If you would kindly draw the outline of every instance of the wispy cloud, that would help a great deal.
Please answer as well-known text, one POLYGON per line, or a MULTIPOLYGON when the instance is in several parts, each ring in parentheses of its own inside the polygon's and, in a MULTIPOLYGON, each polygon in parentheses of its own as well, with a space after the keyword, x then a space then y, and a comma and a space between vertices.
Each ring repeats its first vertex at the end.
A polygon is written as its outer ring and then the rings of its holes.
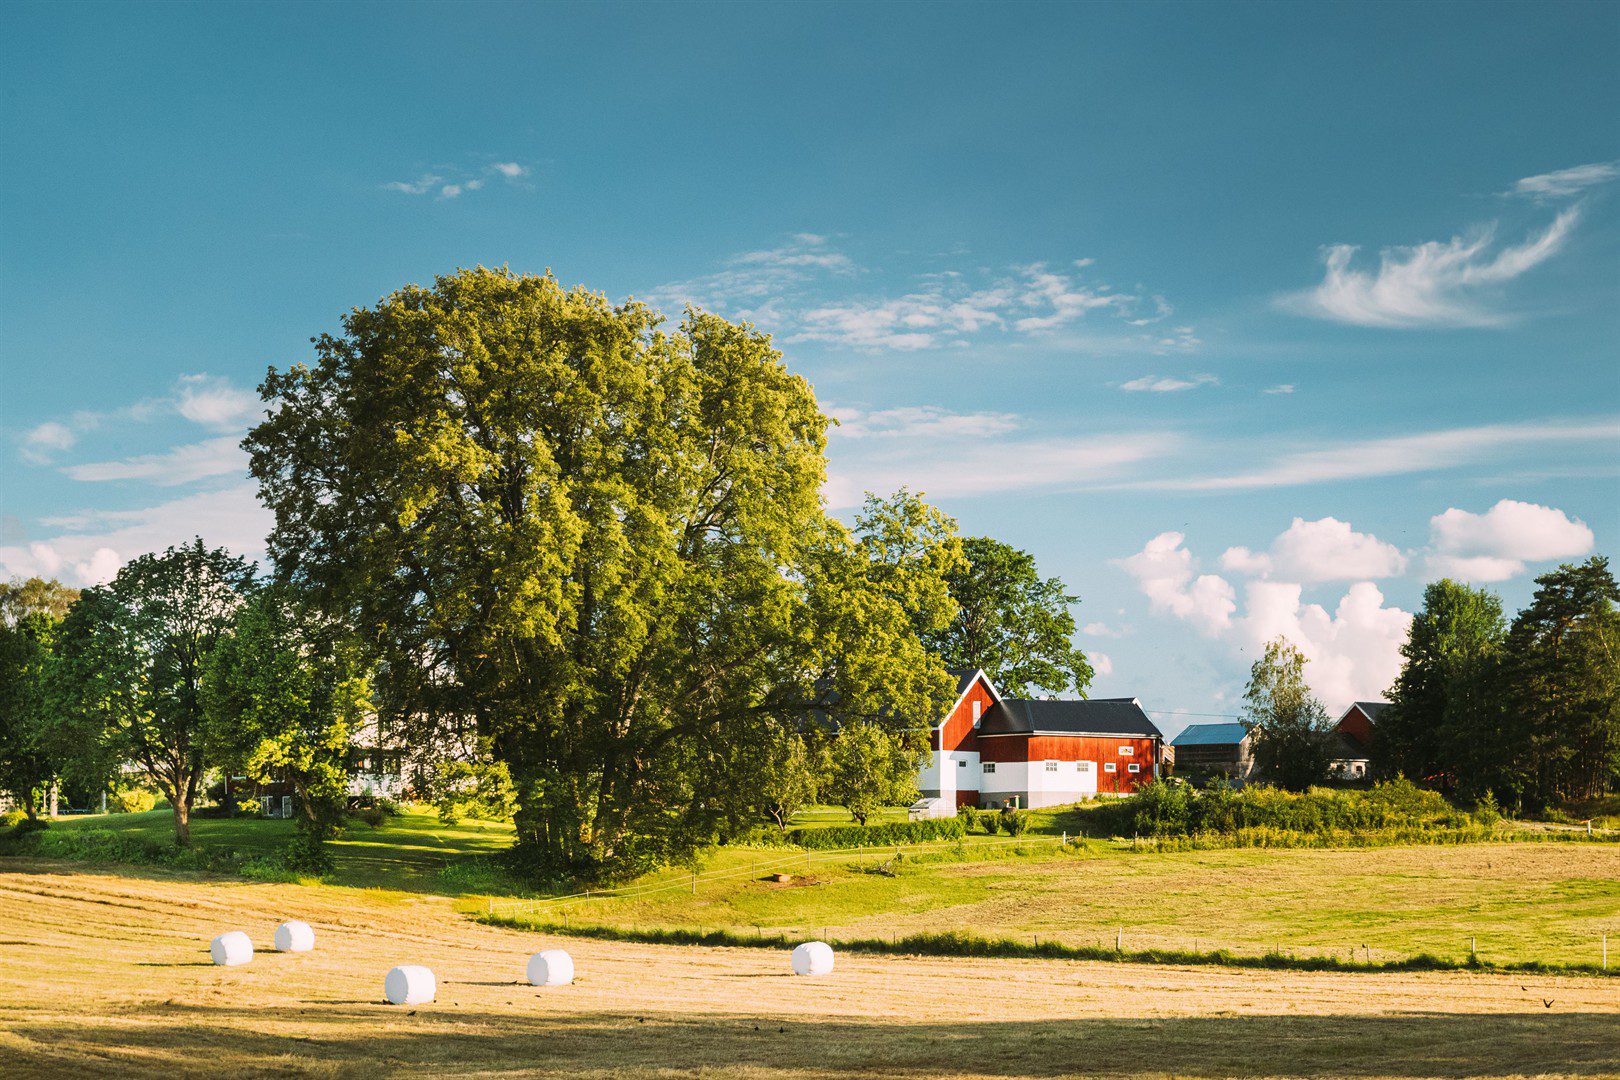
POLYGON ((481 167, 439 166, 420 172, 415 179, 390 181, 381 185, 384 190, 415 197, 430 195, 441 201, 456 199, 467 193, 478 191, 492 178, 500 178, 512 185, 527 186, 524 182, 531 172, 528 167, 516 162, 496 162, 481 167))
POLYGON ((828 412, 838 419, 837 436, 844 439, 887 438, 891 439, 985 437, 1011 432, 1019 426, 1019 419, 1012 414, 992 412, 960 413, 936 406, 917 406, 871 411, 828 407, 828 412))
POLYGON ((1512 323, 1513 315, 1494 306, 1499 288, 1553 257, 1562 249, 1579 216, 1575 206, 1561 211, 1546 229, 1517 245, 1497 246, 1494 224, 1446 241, 1383 249, 1376 271, 1351 266, 1357 247, 1343 243, 1325 248, 1326 277, 1315 289, 1282 298, 1283 306, 1305 315, 1364 326, 1387 328, 1454 327, 1495 327, 1512 323))
POLYGON ((22 447, 21 451, 25 459, 36 464, 46 464, 58 453, 72 448, 77 441, 77 433, 71 428, 59 422, 44 422, 24 433, 21 441, 22 447))
POLYGON ((223 378, 205 374, 183 375, 179 382, 176 406, 181 416, 195 423, 221 430, 231 430, 242 426, 260 408, 260 400, 257 394, 238 387, 223 378))
POLYGON ((1120 321, 1138 347, 1161 352, 1192 349, 1199 344, 1192 327, 1154 328, 1172 309, 1162 297, 1122 293, 1090 276, 1091 259, 1080 259, 1060 268, 1036 262, 999 269, 947 270, 917 276, 903 292, 854 291, 851 287, 867 273, 823 235, 801 232, 778 247, 735 255, 716 273, 662 285, 645 296, 651 305, 669 312, 689 305, 749 320, 777 333, 785 343, 822 342, 867 351, 967 347, 977 335, 992 333, 1016 337, 1050 335, 1102 315, 1120 321))
POLYGON ((1262 394, 1275 395, 1286 395, 1295 393, 1297 388, 1295 384, 1285 383, 1268 387, 1262 390, 1262 394))
POLYGON ((1216 385, 1219 381, 1217 377, 1211 374, 1196 374, 1185 377, 1172 377, 1144 376, 1121 384, 1119 388, 1125 391, 1162 393, 1182 391, 1206 385, 1216 385))
POLYGON ((1592 187, 1620 179, 1620 160, 1582 165, 1523 178, 1517 181, 1506 194, 1526 197, 1541 201, 1546 201, 1573 197, 1592 187))
POLYGON ((95 482, 134 480, 146 481, 162 486, 174 486, 223 475, 245 475, 247 468, 247 459, 236 436, 226 436, 175 447, 166 451, 116 460, 75 465, 64 468, 63 472, 73 480, 95 482))
POLYGON ((1545 420, 1458 428, 1408 435, 1345 442, 1333 447, 1285 452, 1270 463, 1248 471, 1219 475, 1166 477, 1119 483, 1111 486, 1122 489, 1201 491, 1256 489, 1428 472, 1489 460, 1505 453, 1539 445, 1566 443, 1613 444, 1620 439, 1620 416, 1593 420, 1545 420))

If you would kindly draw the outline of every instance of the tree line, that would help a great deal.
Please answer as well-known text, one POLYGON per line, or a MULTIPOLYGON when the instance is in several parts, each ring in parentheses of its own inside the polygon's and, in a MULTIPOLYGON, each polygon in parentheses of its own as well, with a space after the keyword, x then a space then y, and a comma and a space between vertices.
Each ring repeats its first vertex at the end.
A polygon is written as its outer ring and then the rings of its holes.
POLYGON ((671 330, 645 304, 620 304, 545 277, 476 269, 407 288, 343 317, 343 332, 315 338, 315 364, 270 371, 261 389, 267 417, 243 442, 273 520, 266 573, 200 541, 131 561, 110 583, 48 610, 7 617, 0 742, 6 788, 31 793, 52 776, 136 770, 171 802, 177 843, 189 842, 189 816, 208 768, 285 777, 298 788, 301 830, 313 852, 341 819, 347 754, 358 725, 378 717, 407 744, 427 746, 446 730, 462 733, 511 779, 519 860, 539 872, 591 878, 630 874, 676 859, 813 797, 848 805, 859 818, 905 797, 955 687, 947 668, 983 667, 1012 693, 1086 691, 1092 671, 1074 641, 1073 596, 1024 553, 993 539, 958 537, 954 521, 909 491, 868 499, 851 526, 829 514, 822 498, 827 423, 810 387, 757 330, 693 310, 671 330))

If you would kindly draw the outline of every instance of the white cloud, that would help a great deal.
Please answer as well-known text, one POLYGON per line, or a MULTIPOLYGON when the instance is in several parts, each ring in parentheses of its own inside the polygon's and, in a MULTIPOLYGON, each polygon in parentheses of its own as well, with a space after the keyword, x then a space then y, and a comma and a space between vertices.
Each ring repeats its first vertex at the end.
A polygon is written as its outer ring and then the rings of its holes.
POLYGON ((1432 553, 1428 564, 1434 573, 1471 581, 1492 582, 1505 580, 1523 572, 1526 563, 1576 558, 1591 552, 1596 538, 1588 526, 1555 508, 1505 499, 1481 515, 1453 507, 1430 519, 1432 553))
POLYGON ((1295 645, 1307 659, 1306 678, 1315 693, 1335 712, 1352 701, 1380 698, 1399 672, 1401 663, 1400 649, 1409 631, 1412 614, 1398 608, 1384 606, 1384 596, 1373 582, 1361 581, 1350 586, 1331 614, 1320 605, 1303 602, 1301 584, 1252 580, 1245 588, 1245 615, 1237 622, 1236 638, 1249 655, 1257 655, 1264 643, 1282 635, 1295 645))
POLYGON ((181 376, 175 407, 184 418, 208 427, 223 430, 231 430, 242 426, 261 405, 257 394, 239 388, 220 377, 199 374, 181 376))
POLYGON ((1093 637, 1118 638, 1125 636, 1126 631, 1122 628, 1111 627, 1105 622, 1098 621, 1085 624, 1079 629, 1082 635, 1093 637))
POLYGON ((1212 636, 1220 634, 1230 626, 1236 608, 1235 593, 1230 584, 1218 575, 1197 575, 1195 558, 1183 545, 1184 534, 1168 530, 1148 541, 1141 552, 1115 562, 1137 581, 1138 586, 1149 599, 1154 610, 1169 613, 1212 636))
POLYGON ((1371 535, 1354 531, 1348 523, 1329 517, 1310 522, 1296 516, 1288 528, 1273 541, 1269 554, 1256 554, 1243 547, 1230 548, 1221 556, 1221 567, 1229 571, 1309 583, 1346 580, 1373 579, 1397 576, 1405 571, 1407 558, 1398 548, 1371 535))
POLYGON ((1087 654, 1087 658, 1096 674, 1100 676, 1111 676, 1114 672, 1114 666, 1112 660, 1107 654, 1093 651, 1087 654))
POLYGON ((432 173, 422 173, 415 181, 397 181, 389 182, 384 185, 384 189, 414 196, 424 195, 430 191, 444 179, 441 175, 432 173))
POLYGON ((1357 247, 1338 243, 1325 249, 1326 276, 1314 290, 1284 298, 1284 305, 1303 314, 1370 327, 1407 328, 1438 326, 1490 327, 1510 324, 1512 317, 1491 307, 1497 287, 1507 284, 1553 256, 1563 247, 1579 215, 1573 206, 1561 212, 1546 230, 1520 244, 1494 250, 1494 225, 1447 241, 1383 249, 1376 273, 1350 266, 1357 247))
POLYGON ((515 180, 520 179, 528 175, 530 171, 527 167, 515 162, 496 162, 490 166, 491 171, 495 172, 509 180, 515 180))
POLYGON ((164 486, 172 486, 223 475, 243 475, 247 470, 247 457, 236 436, 226 436, 197 443, 178 446, 166 451, 117 460, 68 466, 63 471, 72 479, 83 481, 143 480, 164 486))
POLYGON ((111 512, 91 511, 45 521, 66 531, 49 538, 18 546, 0 546, 0 576, 57 576, 72 585, 85 586, 105 583, 126 560, 201 536, 211 546, 221 546, 251 559, 261 559, 273 516, 257 501, 255 484, 243 483, 218 491, 201 492, 143 509, 111 512))
MULTIPOLYGON (((1383 595, 1370 580, 1352 584, 1331 614, 1320 605, 1303 602, 1303 586, 1296 582, 1256 580, 1246 583, 1241 616, 1233 587, 1222 576, 1196 573, 1196 559, 1185 546, 1182 533, 1166 532, 1148 541, 1141 552, 1116 562, 1131 575, 1156 612, 1169 614, 1252 658, 1267 641, 1280 635, 1292 641, 1310 661, 1305 674, 1314 691, 1333 708, 1354 699, 1379 696, 1399 671, 1399 646, 1404 642, 1411 615, 1397 608, 1385 607, 1383 595)), ((1244 548, 1229 549, 1223 560, 1247 566, 1257 557, 1244 548)))
POLYGON ((432 193, 439 201, 452 200, 485 187, 487 177, 499 177, 516 186, 528 187, 521 181, 531 173, 528 167, 516 162, 496 162, 480 168, 455 165, 436 166, 434 170, 421 172, 414 180, 388 182, 382 185, 383 189, 410 196, 422 196, 432 193))
POLYGON ((66 425, 54 422, 45 422, 27 431, 22 438, 22 454, 28 460, 37 464, 48 463, 55 453, 71 449, 77 441, 77 434, 66 425))
POLYGON ((1295 393, 1297 388, 1295 384, 1290 384, 1284 383, 1265 388, 1261 393, 1272 395, 1285 395, 1295 393))
POLYGON ((1121 489, 1203 491, 1232 490, 1302 485, 1333 481, 1429 472, 1492 459, 1504 453, 1542 444, 1579 443, 1605 444, 1620 440, 1620 417, 1592 420, 1552 420, 1478 426, 1350 442, 1323 449, 1308 449, 1284 454, 1272 464, 1248 471, 1220 476, 1188 477, 1184 476, 1117 483, 1111 486, 1121 489))
POLYGON ((1517 181, 1512 189, 1505 194, 1525 196, 1541 201, 1571 197, 1591 187, 1620 179, 1620 162, 1610 161, 1582 165, 1523 178, 1517 181))
POLYGON ((1018 428, 1018 417, 995 413, 954 414, 936 407, 889 410, 855 417, 852 432, 839 427, 828 430, 830 471, 825 491, 830 507, 843 508, 859 505, 866 491, 888 493, 902 486, 940 498, 965 497, 1093 482, 1126 466, 1171 452, 1179 443, 1177 436, 1152 433, 1128 433, 1111 436, 1006 437, 1018 428))
POLYGON ((887 438, 926 438, 983 437, 1008 433, 1019 426, 1018 418, 1012 414, 992 412, 958 413, 936 406, 916 406, 866 412, 854 409, 828 409, 839 421, 837 436, 846 439, 887 438))
POLYGON ((1219 380, 1213 374, 1196 374, 1184 378, 1168 377, 1146 376, 1121 384, 1120 389, 1133 392, 1153 392, 1157 393, 1181 391, 1201 386, 1218 384, 1219 380))

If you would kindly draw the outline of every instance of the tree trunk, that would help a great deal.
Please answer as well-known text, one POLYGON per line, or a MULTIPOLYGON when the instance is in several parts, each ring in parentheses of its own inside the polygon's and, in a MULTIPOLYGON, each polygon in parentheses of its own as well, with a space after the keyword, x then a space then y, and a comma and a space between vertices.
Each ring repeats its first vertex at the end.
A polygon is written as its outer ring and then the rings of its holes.
POLYGON ((33 787, 27 787, 22 793, 24 810, 27 817, 31 820, 38 820, 38 809, 33 787))
POLYGON ((184 797, 184 788, 175 793, 179 797, 174 798, 172 804, 175 832, 175 839, 177 846, 184 848, 190 848, 190 837, 189 822, 190 806, 189 801, 184 797))

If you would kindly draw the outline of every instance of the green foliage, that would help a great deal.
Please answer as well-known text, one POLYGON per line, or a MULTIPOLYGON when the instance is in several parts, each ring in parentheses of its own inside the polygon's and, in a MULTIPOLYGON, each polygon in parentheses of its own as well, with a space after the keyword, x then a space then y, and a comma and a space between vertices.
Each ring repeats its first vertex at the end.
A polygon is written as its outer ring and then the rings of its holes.
POLYGON ((853 723, 845 726, 832 740, 826 755, 826 774, 820 785, 821 794, 833 804, 846 807, 859 825, 863 826, 880 807, 910 804, 916 798, 915 769, 916 754, 911 741, 903 734, 876 723, 853 723))
POLYGON ((153 809, 157 802, 157 793, 143 787, 122 786, 108 794, 107 805, 110 813, 144 813, 153 809))
POLYGON ((1005 809, 998 814, 998 822, 1000 829, 1008 835, 1014 837, 1022 835, 1028 831, 1030 820, 1028 812, 1023 810, 1005 809))
POLYGON ((1440 793, 1420 788, 1404 778, 1377 784, 1367 791, 1314 788, 1302 794, 1256 784, 1237 790, 1222 785, 1205 791, 1155 780, 1114 807, 1125 832, 1147 836, 1188 836, 1202 834, 1236 834, 1244 830, 1267 829, 1285 833, 1322 834, 1334 832, 1369 833, 1394 829, 1463 829, 1476 824, 1494 825, 1499 815, 1488 820, 1456 809, 1440 793))
POLYGON ((792 829, 785 835, 788 843, 811 850, 827 850, 959 839, 965 835, 966 829, 958 817, 864 825, 792 829))
POLYGON ((0 583, 0 624, 16 626, 27 615, 42 615, 51 623, 60 622, 80 596, 80 590, 66 586, 54 579, 33 578, 0 583))
POLYGON ((450 724, 475 716, 518 791, 517 838, 526 860, 546 873, 619 877, 689 856, 762 811, 752 779, 758 751, 816 716, 836 725, 871 723, 920 756, 916 718, 936 716, 948 703, 951 679, 916 637, 950 602, 936 581, 946 561, 914 518, 903 514, 858 538, 823 510, 825 420, 806 381, 790 373, 763 333, 694 311, 671 331, 650 308, 562 287, 553 279, 476 268, 410 287, 344 316, 342 333, 317 339, 315 365, 270 373, 261 389, 271 414, 246 440, 263 500, 276 516, 269 547, 279 572, 379 650, 387 714, 450 724))
POLYGON ((504 762, 449 761, 437 763, 430 787, 430 797, 441 820, 447 824, 454 824, 466 818, 502 821, 511 819, 516 809, 516 799, 510 774, 504 762))
POLYGON ((754 785, 765 812, 776 824, 779 829, 785 831, 790 820, 802 810, 816 802, 823 768, 819 755, 813 753, 804 737, 795 732, 782 732, 757 755, 758 771, 754 779, 754 785))
POLYGON ((1507 632, 1499 597, 1447 579, 1426 586, 1422 610, 1414 617, 1406 644, 1402 646, 1403 667, 1388 695, 1389 705, 1378 718, 1377 732, 1370 750, 1375 773, 1386 778, 1404 775, 1447 786, 1488 776, 1503 748, 1490 732, 1501 708, 1488 689, 1489 673, 1507 632))
POLYGON ((12 809, 0 814, 0 827, 12 828, 29 819, 25 809, 12 809))
POLYGON ((330 864, 319 848, 341 826, 348 790, 348 760, 355 735, 371 711, 369 671, 344 627, 299 604, 285 589, 273 587, 259 590, 236 613, 232 633, 222 638, 211 655, 203 691, 208 751, 228 772, 260 781, 284 779, 294 785, 301 837, 289 851, 291 867, 323 873, 330 864))
POLYGON ((0 620, 0 792, 7 792, 20 801, 29 817, 37 817, 42 790, 59 774, 61 765, 58 716, 47 694, 46 683, 57 625, 48 613, 26 610, 14 620, 0 620))
POLYGON ((1029 697, 1042 690, 1059 693, 1070 690, 1083 696, 1094 674, 1083 652, 1073 644, 1076 623, 1071 609, 1078 601, 1058 578, 1041 579, 1032 555, 989 537, 972 537, 961 540, 963 559, 946 578, 951 597, 959 607, 955 616, 943 629, 927 634, 925 640, 950 668, 985 670, 997 687, 1009 697, 1029 697))
POLYGON ((168 800, 172 809, 177 844, 189 845, 191 809, 203 778, 207 727, 203 704, 203 688, 212 653, 220 640, 231 632, 238 607, 252 582, 253 567, 222 549, 208 549, 200 538, 185 546, 138 557, 125 565, 109 585, 84 592, 61 626, 59 662, 52 669, 87 770, 109 774, 115 761, 133 761, 168 800))
POLYGON ((1306 660, 1301 652, 1284 638, 1267 642, 1262 657, 1254 662, 1245 696, 1245 720, 1251 729, 1252 755, 1260 778, 1297 792, 1326 778, 1332 761, 1327 738, 1332 726, 1321 703, 1311 694, 1303 675, 1306 660))

